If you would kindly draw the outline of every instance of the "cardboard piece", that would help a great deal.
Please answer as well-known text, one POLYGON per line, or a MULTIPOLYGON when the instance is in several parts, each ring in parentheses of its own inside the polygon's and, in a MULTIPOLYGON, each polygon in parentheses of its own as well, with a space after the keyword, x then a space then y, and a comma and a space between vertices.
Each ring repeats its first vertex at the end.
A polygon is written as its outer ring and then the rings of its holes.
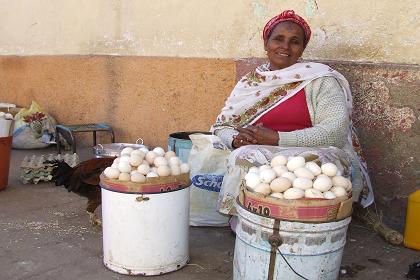
POLYGON ((147 177, 147 181, 143 183, 130 182, 107 178, 104 174, 100 174, 100 183, 101 187, 108 190, 120 192, 125 193, 159 193, 172 191, 185 188, 190 186, 191 184, 189 173, 179 175, 175 176, 156 177, 148 178, 147 177))
POLYGON ((241 205, 253 213, 263 216, 283 220, 305 222, 329 222, 343 219, 351 215, 352 211, 352 197, 343 197, 330 200, 326 199, 313 199, 307 198, 294 200, 274 198, 250 191, 242 184, 238 200, 241 205))

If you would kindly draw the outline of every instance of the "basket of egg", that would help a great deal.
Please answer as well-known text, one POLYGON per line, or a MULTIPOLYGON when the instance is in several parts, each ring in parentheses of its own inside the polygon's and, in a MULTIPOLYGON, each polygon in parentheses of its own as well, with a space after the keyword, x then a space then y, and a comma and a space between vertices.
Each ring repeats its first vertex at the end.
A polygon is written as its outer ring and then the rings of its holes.
POLYGON ((121 152, 120 156, 116 158, 111 166, 107 168, 101 176, 101 185, 103 188, 116 191, 150 193, 164 192, 187 187, 190 185, 189 170, 189 165, 186 163, 182 163, 173 151, 169 151, 165 152, 163 148, 157 147, 150 151, 145 147, 138 149, 134 149, 131 147, 125 147, 121 152))
POLYGON ((282 155, 277 155, 271 160, 270 165, 264 165, 257 167, 250 167, 241 184, 241 190, 238 199, 239 204, 253 213, 264 216, 284 220, 304 222, 329 222, 343 219, 351 215, 352 209, 352 199, 351 195, 352 185, 350 180, 342 176, 333 162, 319 164, 315 161, 310 161, 306 162, 304 157, 300 156, 296 156, 288 158, 282 155))

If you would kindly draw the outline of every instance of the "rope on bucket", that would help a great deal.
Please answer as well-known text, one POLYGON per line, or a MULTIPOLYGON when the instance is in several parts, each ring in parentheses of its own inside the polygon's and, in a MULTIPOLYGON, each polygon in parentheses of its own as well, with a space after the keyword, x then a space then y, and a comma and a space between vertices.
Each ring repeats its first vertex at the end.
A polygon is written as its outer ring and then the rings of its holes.
POLYGON ((310 280, 306 278, 294 270, 293 268, 289 263, 281 252, 279 248, 277 248, 277 252, 278 251, 280 255, 289 267, 294 273, 300 277, 305 280, 310 280))
POLYGON ((273 229, 273 233, 269 238, 269 243, 271 246, 270 258, 268 276, 268 280, 273 280, 276 256, 276 251, 277 251, 289 267, 294 273, 300 277, 305 280, 309 280, 297 272, 296 272, 283 255, 280 250, 279 247, 281 244, 281 238, 279 234, 280 222, 280 220, 275 219, 274 222, 273 229))

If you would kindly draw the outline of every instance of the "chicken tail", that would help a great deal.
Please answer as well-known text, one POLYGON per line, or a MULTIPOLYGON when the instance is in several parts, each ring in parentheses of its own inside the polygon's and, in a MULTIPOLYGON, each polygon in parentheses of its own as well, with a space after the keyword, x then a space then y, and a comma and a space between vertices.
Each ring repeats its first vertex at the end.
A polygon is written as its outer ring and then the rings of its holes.
POLYGON ((55 161, 51 161, 45 162, 53 165, 53 169, 51 173, 52 177, 52 181, 54 182, 56 186, 60 186, 62 185, 67 186, 70 184, 70 180, 73 174, 74 170, 73 168, 68 165, 65 161, 61 160, 53 160, 55 161))

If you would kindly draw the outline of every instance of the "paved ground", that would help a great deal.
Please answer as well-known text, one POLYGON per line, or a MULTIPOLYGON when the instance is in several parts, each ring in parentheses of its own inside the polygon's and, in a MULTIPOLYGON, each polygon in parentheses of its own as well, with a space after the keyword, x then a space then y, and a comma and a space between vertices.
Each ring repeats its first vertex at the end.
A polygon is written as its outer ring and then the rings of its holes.
MULTIPOLYGON (((36 185, 22 185, 19 180, 19 165, 25 155, 53 153, 54 149, 26 151, 16 150, 12 152, 11 169, 8 188, 0 192, 0 280, 25 279, 30 280, 60 279, 65 280, 84 279, 133 279, 138 277, 120 275, 105 268, 102 262, 102 229, 91 226, 84 210, 86 200, 50 183, 44 183, 36 185)), ((340 279, 367 279, 371 280, 404 279, 409 264, 420 260, 420 252, 387 244, 373 232, 359 223, 353 221, 349 228, 342 266, 346 273, 341 275, 340 279)), ((232 264, 234 245, 234 238, 227 228, 192 228, 190 232, 191 261, 188 266, 176 272, 157 277, 148 277, 148 279, 195 279, 232 279, 232 264)), ((80 149, 82 159, 89 157, 90 149, 80 149)))

